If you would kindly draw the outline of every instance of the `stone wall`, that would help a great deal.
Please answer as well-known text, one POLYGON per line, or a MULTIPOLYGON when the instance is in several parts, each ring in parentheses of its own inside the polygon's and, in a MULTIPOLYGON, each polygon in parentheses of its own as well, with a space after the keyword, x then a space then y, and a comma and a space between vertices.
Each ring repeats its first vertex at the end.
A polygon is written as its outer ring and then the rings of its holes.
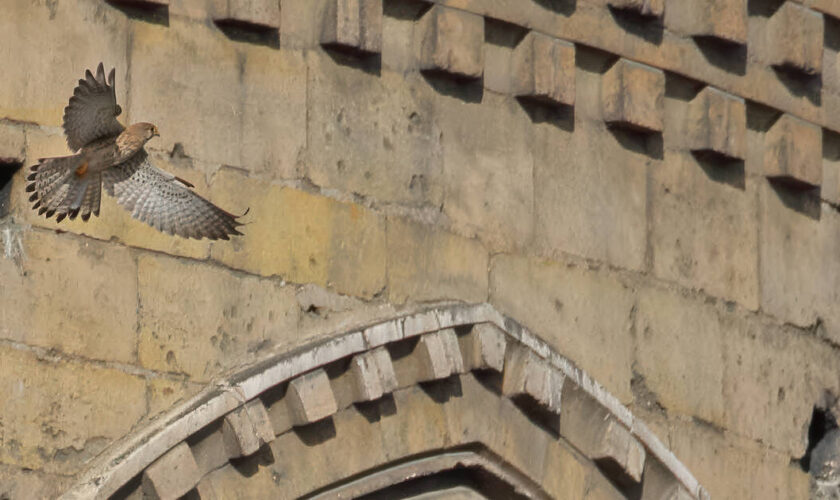
POLYGON ((147 145, 155 161, 225 208, 246 215, 245 236, 229 242, 190 241, 163 235, 136 221, 106 197, 99 219, 53 224, 29 209, 21 170, 1 189, 0 326, 0 497, 52 496, 68 488, 96 454, 227 372, 271 350, 291 350, 347 323, 385 319, 422 304, 445 301, 490 302, 586 371, 652 429, 715 498, 808 498, 809 477, 796 461, 806 453, 813 407, 834 411, 840 388, 840 213, 840 8, 830 0, 517 0, 442 0, 432 3, 397 0, 165 0, 10 0, 0 21, 0 179, 42 157, 68 154, 59 122, 76 80, 100 61, 117 69, 117 94, 125 122, 153 121, 162 135, 147 145))

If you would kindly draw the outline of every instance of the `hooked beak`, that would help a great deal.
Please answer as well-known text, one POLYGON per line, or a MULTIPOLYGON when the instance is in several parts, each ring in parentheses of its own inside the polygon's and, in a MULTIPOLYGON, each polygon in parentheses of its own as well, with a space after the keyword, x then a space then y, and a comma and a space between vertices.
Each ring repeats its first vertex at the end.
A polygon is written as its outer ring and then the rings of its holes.
POLYGON ((158 131, 157 127, 154 127, 152 131, 153 132, 152 137, 156 137, 155 136, 159 137, 160 135, 158 131))

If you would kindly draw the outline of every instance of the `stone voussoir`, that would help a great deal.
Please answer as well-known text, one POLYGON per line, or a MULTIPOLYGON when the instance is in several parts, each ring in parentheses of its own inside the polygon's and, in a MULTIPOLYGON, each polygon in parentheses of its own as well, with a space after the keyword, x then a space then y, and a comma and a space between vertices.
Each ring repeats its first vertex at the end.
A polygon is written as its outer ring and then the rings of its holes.
POLYGON ((504 371, 504 362, 507 342, 504 331, 491 323, 481 323, 473 326, 468 334, 458 338, 466 370, 493 370, 500 373, 504 371))
POLYGON ((274 440, 274 431, 267 410, 260 399, 255 399, 230 413, 224 419, 222 429, 224 444, 230 458, 252 455, 262 446, 274 440))
POLYGON ((163 500, 175 499, 181 497, 194 488, 200 479, 198 468, 190 448, 185 442, 181 442, 159 458, 144 471, 142 477, 142 489, 144 497, 163 500))
POLYGON ((286 397, 287 403, 292 416, 292 420, 295 425, 304 425, 318 421, 328 417, 337 412, 337 404, 326 372, 322 369, 318 369, 290 381, 286 397))
POLYGON ((351 362, 350 368, 353 378, 354 402, 377 400, 384 395, 390 393, 398 387, 398 383, 391 358, 386 348, 379 347, 372 350, 356 355, 351 362))

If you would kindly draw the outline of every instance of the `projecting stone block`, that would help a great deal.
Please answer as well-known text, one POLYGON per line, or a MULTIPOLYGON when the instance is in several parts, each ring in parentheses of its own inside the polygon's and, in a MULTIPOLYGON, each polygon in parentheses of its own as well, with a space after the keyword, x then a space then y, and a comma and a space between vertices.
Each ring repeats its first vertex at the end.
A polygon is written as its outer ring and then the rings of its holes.
POLYGON ((322 368, 296 378, 290 383, 286 396, 287 401, 294 425, 303 425, 317 421, 332 415, 337 412, 337 406, 327 374, 322 368))
POLYGON ((454 330, 446 329, 439 332, 427 334, 422 336, 413 354, 419 367, 416 372, 418 376, 417 382, 436 380, 448 377, 453 374, 463 372, 463 362, 454 330))
POLYGON ((419 21, 419 62, 421 70, 445 73, 459 79, 475 79, 482 77, 484 61, 483 51, 484 35, 484 19, 479 15, 435 4, 419 21))
POLYGON ((694 498, 682 485, 672 472, 665 467, 660 461, 654 458, 648 457, 645 463, 642 488, 641 500, 689 500, 694 498))
POLYGON ((490 369, 499 372, 503 372, 506 346, 506 338, 504 332, 492 323, 482 323, 474 326, 469 334, 459 338, 460 346, 465 368, 469 370, 483 370, 490 369))
POLYGON ((811 187, 820 185, 822 181, 822 131, 819 126, 804 121, 791 115, 783 114, 765 134, 764 167, 764 173, 768 178, 780 180, 804 187, 811 187))
POLYGON ((560 434, 587 456, 598 462, 609 476, 619 484, 638 483, 641 479, 644 468, 646 454, 643 445, 601 405, 585 391, 575 384, 567 383, 563 389, 563 410, 560 420, 560 434))
POLYGON ((663 16, 665 0, 608 0, 608 5, 617 9, 630 10, 634 11, 643 16, 659 17, 663 16))
POLYGON ((684 2, 675 3, 665 12, 666 24, 669 28, 696 37, 708 37, 742 45, 747 43, 747 0, 692 0, 684 2))
POLYGON ((689 108, 689 120, 693 125, 692 129, 691 150, 698 152, 712 152, 729 158, 745 159, 746 108, 743 98, 737 97, 712 87, 705 87, 691 102, 689 108))
POLYGON ((538 357, 533 351, 521 345, 515 345, 508 349, 505 364, 502 388, 502 393, 510 398, 522 395, 529 395, 550 411, 560 414, 561 409, 561 396, 564 380, 564 375, 549 365, 547 361, 538 357))
POLYGON ((214 0, 212 14, 214 20, 218 23, 241 23, 267 29, 279 29, 280 25, 280 6, 278 0, 214 0))
POLYGON ((512 55, 512 90, 515 96, 530 98, 550 103, 573 105, 575 98, 575 49, 574 44, 532 31, 518 44, 512 55))
POLYGON ((791 2, 785 2, 773 15, 767 23, 766 32, 766 44, 769 57, 769 63, 776 66, 794 69, 809 75, 819 74, 822 70, 824 31, 824 19, 822 14, 791 2))
POLYGON ((621 59, 603 75, 601 88, 604 120, 609 123, 643 131, 658 132, 663 129, 664 95, 665 78, 662 70, 624 59, 621 59))
POLYGON ((358 355, 353 358, 350 368, 353 380, 353 394, 354 402, 375 400, 393 391, 398 385, 390 354, 383 346, 378 348, 358 355))
POLYGON ((436 311, 431 310, 425 312, 406 317, 403 322, 403 331, 405 338, 428 332, 437 331, 440 327, 438 320, 436 311))
POLYGON ((329 0, 325 13, 320 41, 324 45, 362 53, 379 53, 382 49, 382 0, 329 0))
POLYGON ((142 491, 145 498, 162 499, 175 499, 181 497, 194 488, 200 479, 199 471, 189 446, 185 442, 181 442, 146 468, 142 475, 142 491))
POLYGON ((224 444, 229 457, 233 458, 250 455, 258 451, 261 446, 274 440, 274 431, 266 409, 261 400, 255 399, 225 416, 222 429, 224 444))
POLYGON ((0 123, 0 164, 15 164, 22 165, 25 160, 25 141, 23 127, 18 125, 4 123, 0 123))

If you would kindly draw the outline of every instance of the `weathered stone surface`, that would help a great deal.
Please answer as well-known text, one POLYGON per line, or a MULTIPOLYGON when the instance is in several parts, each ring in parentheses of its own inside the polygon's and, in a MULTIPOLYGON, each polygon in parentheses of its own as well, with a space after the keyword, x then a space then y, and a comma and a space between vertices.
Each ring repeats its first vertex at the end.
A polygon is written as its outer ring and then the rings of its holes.
POLYGON ((203 388, 203 384, 190 382, 186 380, 163 377, 147 379, 146 390, 146 395, 148 403, 148 413, 151 418, 171 408, 177 404, 198 392, 203 388))
POLYGON ((555 263, 519 257, 497 256, 492 260, 490 300, 500 311, 519 320, 535 334, 589 373, 621 401, 628 401, 632 398, 630 388, 633 342, 631 334, 634 300, 631 291, 606 273, 555 263))
POLYGON ((381 51, 382 45, 382 0, 328 0, 320 41, 325 45, 338 47, 364 53, 377 53, 381 51))
POLYGON ((315 184, 372 197, 381 202, 397 202, 415 205, 440 205, 443 197, 443 154, 439 121, 436 115, 434 92, 419 75, 405 76, 384 70, 379 77, 338 63, 326 54, 311 51, 307 59, 310 66, 306 173, 315 184), (343 99, 335 99, 334 95, 343 95, 343 99))
POLYGON ((481 103, 468 103, 452 98, 442 98, 437 108, 443 138, 443 164, 445 185, 443 211, 451 220, 456 231, 467 236, 477 236, 491 248, 507 251, 525 246, 531 241, 533 232, 534 176, 533 134, 528 133, 532 124, 525 110, 515 101, 503 96, 486 95, 481 103))
POLYGON ((743 99, 721 91, 712 87, 706 87, 692 100, 689 109, 689 121, 693 129, 692 133, 691 150, 699 152, 711 152, 735 159, 744 159, 746 152, 746 107, 743 99))
POLYGON ((808 498, 808 475, 799 468, 798 464, 792 463, 789 455, 765 448, 754 442, 721 432, 705 425, 681 419, 672 424, 672 450, 707 489, 711 498, 760 498, 777 499, 808 498))
POLYGON ((665 0, 607 0, 607 4, 612 7, 622 9, 631 10, 636 12, 643 16, 661 17, 663 15, 665 8, 665 0))
POLYGON ((499 372, 503 372, 507 341, 505 333, 493 324, 489 323, 482 323, 474 326, 468 334, 458 338, 466 370, 485 370, 490 369, 499 372))
POLYGON ((587 484, 587 476, 590 472, 585 465, 581 463, 568 445, 562 440, 558 440, 557 445, 547 447, 545 458, 545 469, 542 486, 554 498, 584 498, 587 484))
POLYGON ((422 335, 410 354, 401 358, 395 362, 395 370, 399 385, 403 387, 421 382, 443 379, 464 371, 464 365, 454 330, 446 329, 441 331, 422 335))
POLYGON ((509 397, 528 395, 552 412, 560 414, 561 409, 561 394, 564 381, 563 374, 551 367, 547 360, 541 359, 532 351, 526 347, 517 344, 509 346, 506 352, 502 393, 509 397))
MULTIPOLYGON (((749 309, 756 310, 759 305, 759 233, 755 227, 758 194, 754 183, 747 181, 743 187, 743 173, 730 170, 725 173, 711 173, 723 177, 710 177, 709 169, 727 169, 731 167, 706 164, 684 151, 666 151, 663 167, 652 171, 650 236, 653 254, 653 272, 655 276, 692 288, 703 289, 707 294, 735 301, 749 309)), ((679 131, 665 131, 666 140, 679 131)), ((681 109, 673 109, 675 115, 681 109)))
POLYGON ((724 414, 723 384, 724 370, 724 340, 726 333, 714 308, 701 300, 683 296, 676 292, 651 288, 640 290, 636 315, 636 348, 634 369, 644 376, 647 387, 658 396, 660 403, 670 411, 685 415, 693 415, 714 423, 722 423, 724 414))
POLYGON ((305 120, 305 69, 302 56, 261 46, 235 45, 219 31, 201 23, 173 17, 169 28, 147 23, 133 23, 130 79, 134 84, 126 107, 131 121, 151 121, 159 127, 164 150, 170 150, 179 142, 187 156, 227 165, 238 166, 267 176, 290 177, 295 173, 298 152, 305 142, 305 128, 300 126, 305 120), (181 60, 182 66, 160 65, 159 60, 181 60))
POLYGON ((264 28, 279 28, 281 19, 280 12, 280 4, 275 0, 213 0, 213 17, 216 22, 232 22, 243 23, 264 28))
POLYGON ((654 161, 648 156, 631 152, 624 148, 602 124, 600 74, 578 67, 576 71, 576 102, 574 112, 574 134, 550 124, 541 124, 535 129, 534 152, 534 233, 535 245, 541 255, 555 256, 569 253, 609 263, 622 268, 642 269, 645 261, 647 205, 646 189, 648 165, 654 161))
POLYGON ((278 280, 238 275, 230 271, 203 263, 196 263, 163 256, 143 255, 138 258, 139 278, 139 296, 141 313, 138 346, 140 363, 145 367, 162 371, 186 373, 195 380, 208 380, 227 367, 231 366, 264 344, 285 343, 298 340, 295 334, 299 313, 294 288, 283 286, 278 280))
POLYGON ((94 363, 58 361, 52 356, 42 356, 6 345, 0 345, 0 357, 3 361, 3 367, 0 371, 0 392, 5 395, 2 414, 3 432, 0 436, 0 459, 4 463, 50 472, 73 474, 79 471, 85 461, 98 454, 107 444, 128 432, 146 412, 145 383, 143 379, 116 369, 99 366, 94 363))
POLYGON ((18 1, 6 2, 0 26, 0 43, 4 47, 0 54, 0 64, 4 69, 4 91, 0 93, 0 117, 55 126, 60 124, 63 111, 79 78, 83 77, 86 69, 93 69, 101 60, 108 69, 117 67, 116 93, 118 102, 124 103, 127 89, 125 77, 127 69, 126 59, 129 22, 123 14, 94 0, 82 0, 77 2, 48 3, 44 2, 36 5, 18 1), (30 55, 46 53, 56 47, 70 46, 74 49, 63 58, 37 58, 30 55), (39 36, 28 36, 37 32, 39 36))
POLYGON ((636 482, 641 482, 646 456, 645 449, 637 439, 631 435, 630 431, 615 420, 610 419, 598 446, 592 456, 596 460, 602 461, 609 460, 619 465, 626 475, 636 482))
POLYGON ((822 181, 822 132, 820 127, 784 113, 772 126, 765 135, 764 164, 764 173, 768 178, 809 186, 819 186, 822 181))
POLYGON ((669 28, 692 36, 703 37, 712 37, 728 42, 739 44, 747 44, 748 26, 747 3, 743 0, 703 0, 699 1, 683 2, 671 5, 665 11, 665 23, 669 28))
POLYGON ((575 98, 575 48, 573 44, 539 33, 530 31, 513 52, 511 64, 512 68, 512 91, 515 96, 535 99, 549 103, 573 105, 575 98))
POLYGON ((767 184, 759 188, 759 223, 761 228, 759 246, 760 278, 760 303, 762 311, 790 323, 804 327, 813 324, 817 317, 817 306, 823 302, 823 293, 832 296, 830 279, 835 273, 822 268, 818 263, 824 262, 820 223, 805 213, 792 209, 786 203, 793 194, 767 184))
POLYGON ((39 230, 15 232, 7 229, 3 237, 5 251, 0 258, 0 282, 3 288, 4 299, 0 305, 0 315, 3 319, 0 329, 0 337, 15 341, 80 355, 88 358, 132 363, 136 358, 137 298, 136 264, 129 249, 71 235, 58 235, 39 230))
POLYGON ((46 474, 27 468, 19 468, 14 466, 0 465, 0 497, 9 499, 42 498, 56 498, 71 485, 71 478, 59 475, 46 474))
POLYGON ((260 399, 255 399, 225 416, 222 426, 223 439, 228 456, 232 458, 251 455, 264 445, 273 441, 275 436, 272 425, 265 407, 260 399))
POLYGON ((389 264, 388 277, 388 292, 390 300, 395 303, 403 303, 408 300, 423 301, 445 299, 458 299, 469 302, 482 302, 487 296, 487 279, 488 260, 487 251, 476 241, 447 233, 432 227, 398 218, 389 218, 387 223, 389 264))
POLYGON ((792 456, 803 456, 807 445, 807 431, 814 405, 818 402, 824 390, 833 390, 840 381, 830 382, 820 375, 825 366, 836 364, 836 359, 832 361, 830 353, 821 353, 818 339, 790 328, 784 328, 751 318, 739 318, 735 313, 724 316, 727 333, 724 338, 725 362, 723 393, 725 404, 725 428, 792 456))
POLYGON ((25 160, 25 139, 23 126, 11 123, 4 122, 0 122, 0 164, 23 164, 25 160))
POLYGON ((417 37, 420 69, 445 73, 457 78, 471 79, 480 78, 483 73, 484 55, 483 51, 484 35, 484 21, 481 16, 462 10, 449 8, 435 3, 423 16, 419 22, 417 37))
POLYGON ((214 181, 214 201, 222 206, 230 206, 247 200, 252 212, 261 216, 253 219, 243 231, 245 236, 212 247, 211 254, 213 258, 229 266, 265 276, 278 275, 289 281, 300 283, 312 283, 333 288, 337 291, 365 298, 371 297, 385 286, 385 220, 370 210, 357 204, 341 202, 295 189, 268 184, 243 176, 232 169, 222 169, 214 181))
POLYGON ((144 470, 142 478, 142 488, 144 497, 165 500, 174 500, 184 495, 196 486, 200 478, 199 471, 189 446, 182 441, 144 470))
POLYGON ((795 69, 809 75, 822 73, 823 59, 824 25, 823 15, 793 2, 784 2, 768 21, 766 28, 766 40, 769 63, 777 66, 795 69))
POLYGON ((398 383, 390 355, 384 347, 380 347, 373 350, 355 356, 351 362, 350 370, 354 381, 353 390, 354 401, 369 401, 377 399, 397 388, 398 383))
POLYGON ((661 70, 625 59, 619 59, 602 77, 601 88, 604 120, 608 123, 648 132, 662 131, 663 125, 665 78, 661 70))
POLYGON ((319 369, 299 377, 290 382, 286 397, 287 404, 292 414, 294 425, 305 425, 322 419, 334 414, 337 410, 335 399, 326 373, 323 369, 319 369))

